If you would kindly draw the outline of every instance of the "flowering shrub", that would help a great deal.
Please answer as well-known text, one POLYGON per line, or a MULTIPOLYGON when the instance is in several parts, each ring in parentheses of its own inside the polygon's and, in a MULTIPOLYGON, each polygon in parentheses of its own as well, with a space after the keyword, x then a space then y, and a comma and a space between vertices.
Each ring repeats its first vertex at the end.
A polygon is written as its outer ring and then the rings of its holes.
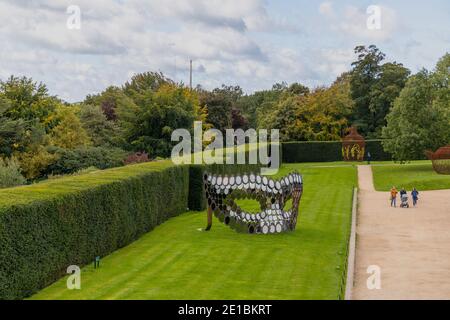
POLYGON ((124 164, 127 165, 137 163, 147 162, 150 161, 148 154, 145 152, 137 152, 135 153, 130 155, 124 160, 124 164))

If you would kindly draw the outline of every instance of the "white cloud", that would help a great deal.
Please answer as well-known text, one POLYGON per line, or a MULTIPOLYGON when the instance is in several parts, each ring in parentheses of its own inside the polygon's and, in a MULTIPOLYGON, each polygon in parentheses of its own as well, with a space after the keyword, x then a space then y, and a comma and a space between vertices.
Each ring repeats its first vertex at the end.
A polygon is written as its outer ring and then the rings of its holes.
MULTIPOLYGON (((327 1, 318 5, 309 1, 302 6, 302 10, 310 5, 315 15, 307 16, 305 12, 301 20, 294 14, 275 13, 266 0, 126 0, 1 0, 0 8, 0 78, 4 79, 12 74, 30 76, 47 84, 52 94, 57 94, 70 101, 82 100, 86 94, 102 91, 107 85, 119 85, 125 82, 132 74, 151 70, 163 72, 177 81, 187 82, 189 59, 194 59, 194 84, 198 83, 208 88, 224 83, 241 85, 247 91, 272 87, 273 83, 283 81, 291 82, 298 81, 310 85, 330 83, 338 74, 350 68, 350 63, 353 59, 352 49, 356 44, 396 39, 399 26, 396 13, 393 9, 382 7, 382 30, 368 30, 366 26, 367 15, 364 7, 327 1), (67 6, 77 4, 81 10, 81 30, 69 30, 66 26, 67 6)), ((426 52, 427 45, 413 47, 426 52)), ((292 4, 291 12, 297 8, 292 4)))
POLYGON ((253 88, 258 87, 258 76, 268 80, 273 72, 270 59, 279 61, 277 52, 267 52, 252 38, 251 33, 295 32, 295 27, 282 18, 274 19, 267 14, 264 0, 230 0, 226 1, 212 0, 154 0, 150 1, 140 0, 119 1, 101 0, 79 0, 75 2, 81 9, 81 30, 71 30, 66 27, 67 13, 65 9, 74 2, 67 0, 17 1, 7 0, 0 3, 0 40, 7 45, 0 49, 0 75, 3 79, 12 74, 31 76, 37 80, 47 83, 51 91, 70 101, 83 99, 86 94, 100 91, 110 84, 120 85, 134 73, 150 70, 163 71, 176 80, 186 79, 188 60, 193 58, 196 74, 203 83, 221 83, 247 77, 251 80, 247 82, 253 88), (214 81, 207 78, 214 77, 214 81))

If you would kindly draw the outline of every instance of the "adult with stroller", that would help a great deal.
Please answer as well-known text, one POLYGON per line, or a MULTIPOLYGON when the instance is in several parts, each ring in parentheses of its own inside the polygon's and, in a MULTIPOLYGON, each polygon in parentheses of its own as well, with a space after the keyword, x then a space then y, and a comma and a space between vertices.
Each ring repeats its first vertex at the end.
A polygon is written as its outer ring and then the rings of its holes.
POLYGON ((409 208, 408 198, 407 193, 407 191, 402 187, 400 191, 400 199, 401 203, 400 207, 403 208, 409 208))
POLYGON ((418 199, 419 192, 415 189, 417 188, 413 188, 412 192, 411 190, 411 194, 413 201, 413 206, 415 207, 417 203, 418 199))
POLYGON ((390 191, 391 201, 391 208, 392 206, 396 207, 396 200, 398 192, 396 188, 394 187, 396 186, 393 186, 390 191))
POLYGON ((400 192, 400 200, 405 194, 406 196, 407 192, 403 187, 401 188, 399 194, 400 192))

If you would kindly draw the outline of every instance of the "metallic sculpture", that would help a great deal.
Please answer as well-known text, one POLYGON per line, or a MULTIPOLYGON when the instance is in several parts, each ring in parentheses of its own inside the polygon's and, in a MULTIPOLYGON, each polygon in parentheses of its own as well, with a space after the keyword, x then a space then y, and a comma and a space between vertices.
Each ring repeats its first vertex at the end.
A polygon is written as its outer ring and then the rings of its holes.
POLYGON ((274 180, 267 177, 254 174, 248 174, 232 176, 213 175, 206 173, 204 175, 204 185, 208 208, 207 213, 207 226, 206 230, 210 230, 212 225, 212 212, 222 222, 238 232, 264 234, 277 233, 294 230, 296 226, 298 215, 298 208, 303 189, 303 185, 302 176, 297 173, 292 173, 278 180, 274 180), (242 210, 234 201, 238 199, 253 199, 259 202, 261 211, 255 214, 242 210), (288 210, 284 209, 286 202, 292 198, 292 207, 288 210))
POLYGON ((450 145, 448 145, 438 149, 436 152, 433 152, 428 150, 425 152, 428 158, 432 161, 433 168, 437 174, 450 174, 450 145))
POLYGON ((353 126, 349 129, 350 133, 342 139, 342 154, 344 161, 363 161, 365 153, 365 141, 363 137, 358 133, 357 128, 353 126))

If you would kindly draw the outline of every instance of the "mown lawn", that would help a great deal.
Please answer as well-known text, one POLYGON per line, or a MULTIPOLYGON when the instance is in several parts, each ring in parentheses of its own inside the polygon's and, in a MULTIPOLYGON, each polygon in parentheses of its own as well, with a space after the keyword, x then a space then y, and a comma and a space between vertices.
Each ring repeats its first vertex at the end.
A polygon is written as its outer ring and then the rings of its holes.
POLYGON ((450 189, 450 175, 443 175, 435 173, 432 167, 431 161, 415 161, 405 164, 393 164, 373 165, 372 168, 375 188, 379 191, 386 191, 390 190, 392 186, 396 186, 397 189, 403 187, 408 190, 411 190, 414 186, 419 190, 429 190, 450 189))
POLYGON ((296 168, 304 175, 304 193, 300 207, 300 219, 295 232, 268 236, 239 234, 214 219, 212 230, 208 232, 200 231, 206 224, 205 212, 189 212, 169 220, 130 245, 117 251, 101 260, 101 267, 95 270, 92 265, 83 267, 81 277, 81 290, 67 290, 65 278, 36 294, 31 299, 335 299, 342 298, 345 276, 346 256, 350 224, 352 190, 356 182, 356 170, 354 166, 332 167, 318 167, 292 164, 283 166, 278 175, 283 175, 296 168))

